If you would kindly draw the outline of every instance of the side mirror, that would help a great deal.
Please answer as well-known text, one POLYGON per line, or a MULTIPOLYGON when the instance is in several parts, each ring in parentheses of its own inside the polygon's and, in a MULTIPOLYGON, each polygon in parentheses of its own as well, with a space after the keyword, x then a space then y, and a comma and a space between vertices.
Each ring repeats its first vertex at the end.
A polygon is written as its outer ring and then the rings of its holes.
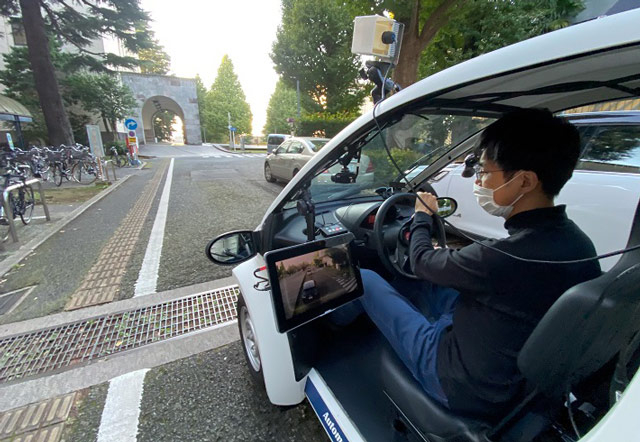
POLYGON ((247 260, 256 255, 256 247, 253 238, 253 233, 250 231, 236 231, 223 234, 210 241, 207 245, 205 252, 206 256, 213 262, 220 265, 234 265, 247 260))
POLYGON ((437 197, 438 207, 438 216, 445 218, 453 214, 458 209, 458 204, 456 200, 452 198, 448 197, 437 197))

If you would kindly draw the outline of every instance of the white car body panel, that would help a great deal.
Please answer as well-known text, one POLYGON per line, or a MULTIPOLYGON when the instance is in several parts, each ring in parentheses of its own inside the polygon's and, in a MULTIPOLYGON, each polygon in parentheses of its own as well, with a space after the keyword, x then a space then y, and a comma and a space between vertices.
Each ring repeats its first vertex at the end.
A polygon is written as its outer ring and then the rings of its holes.
POLYGON ((307 377, 305 393, 325 430, 332 441, 339 442, 366 442, 363 437, 333 394, 322 377, 315 369, 311 369, 307 377))
MULTIPOLYGON (((305 379, 296 382, 295 378, 292 357, 287 336, 278 332, 271 296, 271 291, 257 291, 253 286, 257 281, 253 274, 254 270, 266 266, 263 257, 259 254, 239 265, 233 269, 233 274, 238 282, 241 292, 254 325, 260 356, 266 391, 271 403, 283 406, 299 404, 304 398, 305 379)), ((267 277, 266 270, 261 275, 267 277)))
MULTIPOLYGON (((638 48, 625 48, 624 45, 640 42, 640 8, 626 13, 600 19, 547 34, 482 56, 433 75, 388 98, 374 110, 377 116, 397 110, 403 106, 420 99, 428 109, 430 97, 453 98, 509 90, 528 90, 551 84, 557 79, 579 80, 636 74, 640 56, 638 48), (616 52, 599 54, 592 53, 611 47, 619 48, 616 52), (613 73, 609 66, 616 66, 613 73)), ((262 363, 266 389, 270 402, 280 405, 293 405, 303 400, 306 379, 295 381, 292 358, 287 336, 278 332, 270 293, 254 290, 254 269, 264 266, 264 259, 259 255, 234 268, 233 274, 238 281, 255 326, 262 363)), ((631 439, 640 433, 640 422, 637 418, 637 412, 640 408, 640 377, 636 375, 621 400, 583 440, 605 442, 631 439)), ((369 112, 351 123, 314 156, 288 184, 269 207, 258 229, 261 230, 268 216, 288 198, 317 166, 345 146, 345 141, 373 124, 373 114, 369 112)), ((609 90, 604 93, 586 92, 523 96, 503 102, 518 107, 545 106, 554 112, 579 104, 587 104, 587 96, 594 101, 624 97, 625 92, 609 90)), ((609 202, 622 210, 628 210, 634 197, 637 204, 638 188, 636 183, 628 188, 621 186, 611 186, 622 195, 618 200, 609 202)), ((347 428, 350 421, 329 389, 318 393, 325 396, 331 410, 342 428, 347 428)), ((578 212, 568 212, 574 219, 579 216, 579 211, 587 209, 588 201, 575 207, 578 212)), ((308 376, 316 386, 323 383, 312 368, 308 376)), ((421 173, 427 174, 443 164, 439 161, 421 173)), ((589 220, 581 227, 593 238, 589 222, 594 220, 589 220)), ((629 224, 610 227, 628 232, 629 224)), ((571 196, 573 184, 567 186, 567 198, 571 196)), ((463 201, 459 201, 462 207, 468 205, 463 201)), ((358 440, 358 434, 353 434, 354 440, 358 440)), ((470 187, 474 180, 467 180, 470 187)), ((478 206, 473 199, 471 206, 478 206)), ((602 245, 596 242, 600 252, 602 245)))

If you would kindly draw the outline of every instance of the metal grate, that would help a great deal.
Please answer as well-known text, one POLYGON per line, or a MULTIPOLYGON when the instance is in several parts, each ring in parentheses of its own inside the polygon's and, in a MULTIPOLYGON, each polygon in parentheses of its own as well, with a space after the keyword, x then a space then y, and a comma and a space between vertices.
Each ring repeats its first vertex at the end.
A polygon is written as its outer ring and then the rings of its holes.
POLYGON ((0 382, 6 382, 88 361, 234 320, 236 316, 235 304, 239 291, 236 285, 194 295, 139 309, 91 319, 0 340, 0 382))

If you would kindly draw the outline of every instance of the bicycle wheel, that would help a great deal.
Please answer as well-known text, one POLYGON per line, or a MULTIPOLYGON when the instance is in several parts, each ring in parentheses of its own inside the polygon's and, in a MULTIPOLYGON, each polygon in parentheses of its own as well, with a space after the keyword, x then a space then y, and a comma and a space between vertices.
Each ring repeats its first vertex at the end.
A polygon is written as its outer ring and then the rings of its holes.
POLYGON ((9 223, 5 213, 4 209, 5 208, 0 205, 0 241, 4 242, 5 241, 9 238, 10 229, 9 227, 9 223))
POLYGON ((42 168, 39 171, 40 178, 45 182, 49 180, 51 177, 51 170, 50 165, 46 164, 40 167, 42 168))
POLYGON ((98 169, 96 161, 88 161, 83 164, 83 169, 84 175, 83 179, 85 180, 83 184, 92 184, 97 180, 98 176, 98 169))
POLYGON ((19 200, 21 208, 20 209, 20 217, 24 225, 28 225, 30 223, 35 205, 35 198, 33 188, 30 186, 26 186, 23 188, 19 189, 19 200))
POLYGON ((82 183, 83 174, 84 170, 83 164, 80 160, 73 165, 73 166, 71 170, 71 175, 73 180, 79 183, 82 183))
POLYGON ((125 157, 121 156, 118 156, 116 159, 116 163, 117 167, 121 168, 127 165, 127 161, 125 157))
POLYGON ((56 163, 54 166, 53 171, 53 179, 56 186, 61 186, 64 176, 63 172, 62 167, 61 165, 56 163))

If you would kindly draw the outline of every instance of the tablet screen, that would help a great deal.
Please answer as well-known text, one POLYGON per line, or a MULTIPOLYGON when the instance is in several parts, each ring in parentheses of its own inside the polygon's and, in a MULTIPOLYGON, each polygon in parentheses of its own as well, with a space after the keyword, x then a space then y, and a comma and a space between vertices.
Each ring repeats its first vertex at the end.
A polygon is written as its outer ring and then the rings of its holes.
POLYGON ((275 309, 280 331, 283 332, 323 314, 349 301, 362 294, 362 284, 359 271, 353 260, 349 243, 328 244, 323 240, 271 252, 266 255, 275 309))

